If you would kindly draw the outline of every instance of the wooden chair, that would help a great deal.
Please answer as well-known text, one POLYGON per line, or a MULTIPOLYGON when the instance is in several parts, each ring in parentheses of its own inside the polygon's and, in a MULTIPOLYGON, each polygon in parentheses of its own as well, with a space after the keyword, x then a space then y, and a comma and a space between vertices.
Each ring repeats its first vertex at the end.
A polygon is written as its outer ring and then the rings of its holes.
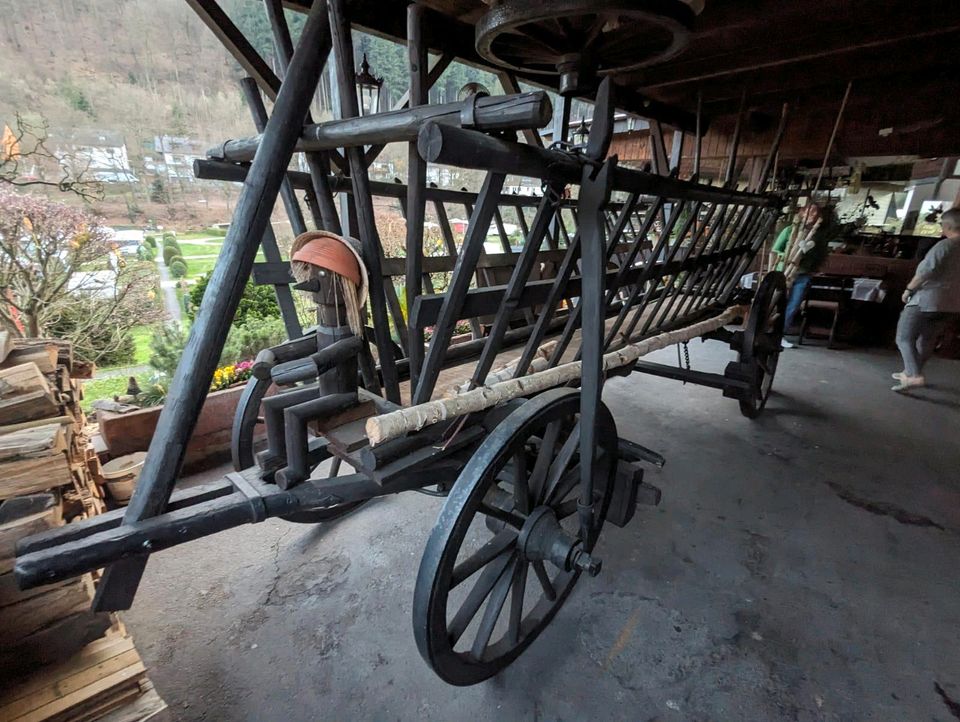
POLYGON ((825 276, 819 276, 814 278, 806 293, 801 306, 802 318, 798 339, 798 345, 802 345, 806 337, 827 338, 827 348, 834 348, 837 329, 847 297, 847 291, 845 287, 845 279, 825 276))

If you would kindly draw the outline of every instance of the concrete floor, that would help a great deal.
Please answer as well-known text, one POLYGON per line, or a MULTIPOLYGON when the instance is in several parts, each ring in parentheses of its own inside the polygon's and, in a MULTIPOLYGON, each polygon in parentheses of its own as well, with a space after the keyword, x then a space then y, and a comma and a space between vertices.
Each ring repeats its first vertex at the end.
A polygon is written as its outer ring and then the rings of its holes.
MULTIPOLYGON (((619 422, 620 434, 665 453, 669 465, 646 476, 665 493, 660 508, 642 508, 628 529, 606 528, 597 551, 605 565, 599 578, 583 580, 553 623, 525 655, 498 677, 471 688, 452 688, 439 681, 419 658, 410 629, 412 593, 421 552, 441 502, 415 493, 377 501, 335 524, 311 527, 277 521, 241 528, 153 556, 134 608, 124 616, 157 686, 178 719, 189 720, 764 720, 951 720, 950 700, 960 700, 960 379, 958 362, 934 360, 927 375, 933 387, 906 397, 889 392, 897 359, 889 353, 802 348, 785 353, 767 414, 754 423, 740 417, 736 403, 711 390, 637 375, 609 383, 604 397, 619 422)), ((692 343, 694 367, 719 371, 731 355, 720 345, 692 343)), ((673 349, 659 353, 660 361, 676 362, 673 349)))

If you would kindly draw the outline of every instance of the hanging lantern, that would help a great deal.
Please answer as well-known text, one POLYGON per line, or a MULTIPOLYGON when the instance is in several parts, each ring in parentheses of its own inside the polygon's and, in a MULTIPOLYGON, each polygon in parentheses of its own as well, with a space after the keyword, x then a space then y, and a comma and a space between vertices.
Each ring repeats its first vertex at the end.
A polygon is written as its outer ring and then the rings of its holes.
POLYGON ((378 78, 371 73, 366 54, 364 53, 362 60, 360 72, 356 74, 355 82, 356 82, 359 107, 361 116, 372 115, 379 111, 379 104, 380 92, 383 81, 382 77, 378 78))
POLYGON ((585 118, 581 118, 579 123, 573 133, 572 138, 573 143, 578 146, 586 146, 589 135, 589 130, 585 118))

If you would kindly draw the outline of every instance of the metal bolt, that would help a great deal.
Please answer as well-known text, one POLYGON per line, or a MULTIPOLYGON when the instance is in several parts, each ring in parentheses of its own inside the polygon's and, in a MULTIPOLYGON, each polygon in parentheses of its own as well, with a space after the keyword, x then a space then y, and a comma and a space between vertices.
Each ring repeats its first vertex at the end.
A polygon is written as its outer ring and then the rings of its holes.
POLYGON ((579 571, 587 573, 589 576, 594 577, 600 573, 602 566, 602 560, 592 558, 589 554, 583 551, 579 551, 576 555, 573 561, 573 566, 579 571))

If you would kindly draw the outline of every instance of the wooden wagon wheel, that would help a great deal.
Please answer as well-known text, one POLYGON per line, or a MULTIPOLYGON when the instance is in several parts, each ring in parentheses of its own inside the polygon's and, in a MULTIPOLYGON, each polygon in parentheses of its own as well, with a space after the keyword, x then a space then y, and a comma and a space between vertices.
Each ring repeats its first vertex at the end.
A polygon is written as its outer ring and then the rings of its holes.
POLYGON ((749 371, 752 387, 739 397, 741 413, 748 418, 756 418, 761 414, 770 395, 779 360, 784 329, 787 292, 784 275, 779 272, 770 272, 762 280, 757 290, 745 325, 739 361, 749 371))
POLYGON ((476 24, 476 46, 479 54, 495 64, 529 73, 561 75, 561 93, 584 90, 591 76, 629 71, 671 58, 686 46, 695 13, 688 2, 680 0, 507 0, 491 8, 476 24))
MULTIPOLYGON (((420 654, 441 678, 454 685, 470 685, 491 677, 518 657, 550 622, 572 590, 581 573, 575 561, 582 550, 576 511, 580 487, 579 426, 580 390, 554 389, 544 392, 512 412, 492 432, 464 468, 445 503, 425 549, 416 584, 413 611, 414 632, 420 654)), ((617 431, 609 410, 601 404, 598 420, 598 446, 594 474, 596 514, 594 539, 598 535, 606 514, 617 455, 617 431)))

